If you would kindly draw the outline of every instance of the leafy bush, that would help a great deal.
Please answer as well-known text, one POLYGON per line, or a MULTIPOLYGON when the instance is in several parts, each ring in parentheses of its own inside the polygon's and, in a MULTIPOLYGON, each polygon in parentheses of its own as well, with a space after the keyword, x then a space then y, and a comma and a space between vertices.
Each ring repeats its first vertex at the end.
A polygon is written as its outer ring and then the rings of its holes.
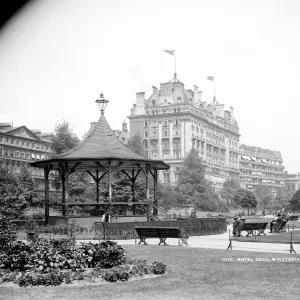
POLYGON ((31 272, 23 273, 19 279, 18 278, 18 283, 20 287, 32 286, 36 286, 43 285, 48 286, 52 285, 53 286, 57 286, 61 284, 64 280, 65 275, 61 272, 52 270, 52 271, 46 274, 31 272))
POLYGON ((164 274, 166 270, 166 265, 160 262, 155 262, 155 261, 151 263, 151 269, 152 273, 157 275, 161 274, 164 274))
POLYGON ((4 251, 9 248, 14 241, 16 241, 18 233, 16 226, 14 223, 6 218, 0 218, 0 251, 2 250, 4 251))
POLYGON ((125 265, 126 266, 120 266, 114 267, 110 269, 105 270, 102 274, 102 278, 107 281, 111 282, 122 281, 128 281, 128 279, 133 275, 130 273, 130 269, 129 267, 125 265))
POLYGON ((31 244, 32 252, 30 258, 29 256, 28 266, 33 269, 42 272, 46 273, 54 269, 64 269, 77 270, 82 269, 87 267, 86 260, 81 251, 77 249, 72 241, 66 239, 56 240, 51 240, 41 239, 35 243, 31 244))
POLYGON ((18 270, 23 271, 29 259, 30 254, 31 250, 30 246, 27 245, 22 242, 18 241, 17 242, 13 242, 10 247, 6 249, 6 251, 1 252, 0 255, 0 267, 5 269, 14 270, 18 270))
MULTIPOLYGON (((120 265, 125 262, 126 253, 124 249, 119 245, 115 242, 109 241, 105 241, 99 244, 88 244, 88 247, 90 247, 89 252, 92 256, 91 265, 94 266, 98 266, 104 268, 111 268, 120 265), (92 250, 93 253, 91 253, 92 250)), ((87 248, 85 246, 85 252, 87 248)))

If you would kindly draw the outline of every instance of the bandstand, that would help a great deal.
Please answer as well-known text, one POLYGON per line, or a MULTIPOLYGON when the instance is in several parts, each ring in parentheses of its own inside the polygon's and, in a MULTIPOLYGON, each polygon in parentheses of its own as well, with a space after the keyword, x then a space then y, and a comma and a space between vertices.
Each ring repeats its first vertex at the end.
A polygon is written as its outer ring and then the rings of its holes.
POLYGON ((147 215, 157 215, 157 194, 158 170, 169 170, 169 165, 159 160, 148 159, 128 149, 115 135, 108 123, 104 115, 105 109, 108 102, 101 93, 99 98, 96 101, 101 111, 101 115, 96 125, 89 131, 84 139, 76 147, 61 155, 46 160, 42 160, 31 163, 32 167, 44 169, 45 194, 45 224, 49 224, 49 207, 55 205, 61 206, 62 214, 64 217, 68 217, 68 207, 75 206, 84 206, 107 207, 111 208, 118 205, 127 205, 131 210, 134 216, 136 207, 140 205, 147 208, 147 215), (68 184, 69 175, 75 172, 86 172, 95 180, 96 196, 95 202, 79 203, 75 202, 69 197, 68 184), (116 172, 123 172, 130 180, 131 184, 132 196, 131 200, 124 202, 118 202, 112 201, 112 175, 116 172), (51 171, 55 171, 59 172, 62 183, 62 198, 61 202, 50 202, 49 191, 49 175, 51 171), (135 196, 135 183, 138 176, 145 176, 146 199, 143 201, 136 201, 135 196), (108 196, 106 201, 100 201, 99 192, 99 184, 101 180, 107 174, 108 182, 108 196), (153 190, 153 200, 150 200, 150 192, 149 181, 151 175, 154 183, 153 190))

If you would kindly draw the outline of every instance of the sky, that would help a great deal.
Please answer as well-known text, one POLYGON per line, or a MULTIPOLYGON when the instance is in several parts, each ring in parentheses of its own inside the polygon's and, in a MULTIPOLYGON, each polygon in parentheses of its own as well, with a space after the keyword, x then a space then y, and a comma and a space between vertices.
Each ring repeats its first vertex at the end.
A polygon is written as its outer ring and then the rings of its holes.
POLYGON ((90 123, 99 119, 100 113, 95 101, 102 91, 109 102, 105 115, 112 129, 121 129, 124 119, 129 123, 127 118, 136 98, 135 92, 145 92, 147 98, 151 95, 152 87, 172 79, 174 71, 174 58, 162 50, 175 50, 178 76, 188 90, 195 84, 203 91, 203 101, 211 102, 213 97, 213 85, 206 76, 214 76, 217 102, 225 104, 225 110, 234 107, 234 115, 240 129, 240 144, 245 144, 280 151, 287 171, 291 173, 300 172, 300 146, 298 128, 300 101, 300 41, 299 37, 300 21, 300 1, 295 0, 135 0, 40 0, 30 2, 7 22, 0 32, 0 122, 13 122, 14 127, 24 125, 31 129, 40 129, 44 132, 53 132, 55 125, 68 120, 79 139, 89 130, 90 123))

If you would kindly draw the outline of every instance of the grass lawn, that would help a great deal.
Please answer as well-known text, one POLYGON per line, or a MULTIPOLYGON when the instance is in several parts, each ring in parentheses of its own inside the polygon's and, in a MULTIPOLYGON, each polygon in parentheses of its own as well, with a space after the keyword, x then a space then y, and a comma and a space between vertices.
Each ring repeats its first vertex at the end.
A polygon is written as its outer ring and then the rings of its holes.
MULTIPOLYGON (((248 237, 244 235, 245 236, 237 237, 236 239, 237 241, 246 242, 255 242, 274 243, 289 243, 291 239, 291 234, 292 232, 292 237, 293 243, 298 244, 300 244, 300 233, 299 229, 294 231, 277 233, 273 234, 270 234, 266 236, 262 235, 258 236, 251 236, 253 235, 248 236, 248 237)), ((241 233, 245 235, 245 232, 241 233)))
POLYGON ((253 253, 238 251, 217 250, 172 246, 151 246, 125 245, 129 257, 163 262, 169 267, 166 275, 146 279, 95 286, 78 286, 18 288, 5 288, 0 286, 0 299, 10 299, 17 300, 30 299, 34 300, 63 299, 82 299, 86 300, 93 299, 126 299, 130 300, 157 299, 234 299, 299 299, 300 287, 299 283, 300 263, 300 255, 253 253), (278 261, 279 258, 293 258, 297 261, 278 261), (257 261, 259 259, 266 261, 257 261))

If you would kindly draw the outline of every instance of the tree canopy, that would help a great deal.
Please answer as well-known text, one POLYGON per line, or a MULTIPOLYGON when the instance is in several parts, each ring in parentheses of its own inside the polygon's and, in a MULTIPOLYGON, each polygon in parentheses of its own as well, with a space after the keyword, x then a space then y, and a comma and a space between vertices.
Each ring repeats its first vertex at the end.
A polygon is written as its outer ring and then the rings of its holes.
POLYGON ((293 211, 300 211, 300 189, 298 189, 292 197, 291 200, 289 200, 290 205, 290 209, 293 211))
POLYGON ((31 201, 35 194, 35 183, 29 171, 22 167, 20 176, 11 174, 6 170, 0 167, 0 213, 9 217, 19 217, 31 201))
POLYGON ((54 133, 51 139, 52 145, 51 147, 53 152, 53 155, 59 155, 64 153, 73 148, 79 143, 79 139, 73 131, 72 127, 70 126, 69 122, 63 120, 61 124, 56 124, 54 129, 54 133))
POLYGON ((255 189, 254 194, 258 201, 262 203, 263 203, 264 210, 265 209, 270 207, 272 203, 272 191, 270 186, 264 185, 257 185, 255 189))
POLYGON ((144 149, 142 139, 140 134, 138 130, 137 133, 132 137, 128 139, 127 147, 132 151, 142 156, 145 156, 144 151, 144 149))
POLYGON ((250 191, 242 189, 238 189, 237 193, 233 200, 234 200, 234 202, 241 206, 243 208, 247 209, 248 213, 248 215, 250 214, 250 210, 255 209, 257 205, 257 202, 255 197, 250 191))
POLYGON ((241 187, 239 183, 235 180, 231 178, 232 179, 228 179, 223 183, 223 187, 221 191, 220 192, 220 196, 227 201, 227 204, 231 204, 234 203, 233 198, 234 200, 234 196, 238 193, 237 192, 241 187))

